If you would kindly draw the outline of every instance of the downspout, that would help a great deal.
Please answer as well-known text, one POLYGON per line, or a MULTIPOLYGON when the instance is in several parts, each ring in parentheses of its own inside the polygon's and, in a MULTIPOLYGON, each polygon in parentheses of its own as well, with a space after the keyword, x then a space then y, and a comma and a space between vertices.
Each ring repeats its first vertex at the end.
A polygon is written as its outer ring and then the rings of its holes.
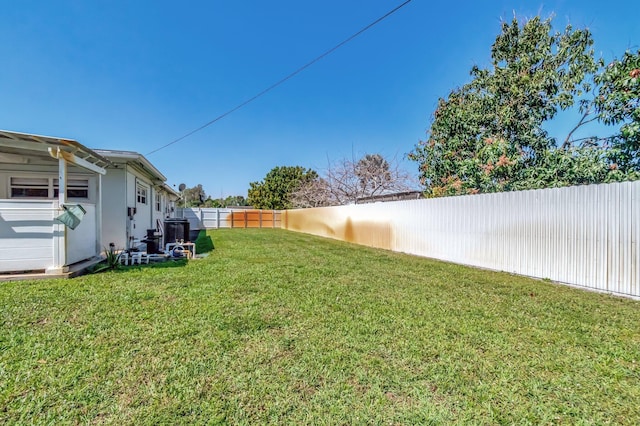
POLYGON ((98 192, 97 196, 95 209, 96 219, 96 253, 100 254, 102 247, 102 185, 102 175, 98 173, 98 192))

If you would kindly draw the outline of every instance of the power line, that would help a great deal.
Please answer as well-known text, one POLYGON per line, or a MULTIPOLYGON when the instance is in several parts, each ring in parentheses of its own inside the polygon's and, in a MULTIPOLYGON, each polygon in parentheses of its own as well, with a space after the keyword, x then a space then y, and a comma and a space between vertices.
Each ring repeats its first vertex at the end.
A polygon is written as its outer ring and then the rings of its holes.
POLYGON ((174 144, 198 132, 220 120, 259 98, 285 82, 304 70, 330 54, 357 37, 369 29, 385 19, 412 1, 407 0, 349 37, 323 53, 311 61, 302 66, 290 74, 255 95, 199 127, 172 141, 146 154, 150 155, 174 144))

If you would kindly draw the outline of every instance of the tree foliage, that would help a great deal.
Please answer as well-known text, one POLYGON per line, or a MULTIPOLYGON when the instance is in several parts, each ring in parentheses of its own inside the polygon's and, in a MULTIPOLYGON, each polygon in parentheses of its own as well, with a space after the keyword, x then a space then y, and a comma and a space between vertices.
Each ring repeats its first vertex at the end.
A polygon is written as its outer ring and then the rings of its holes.
POLYGON ((570 25, 562 32, 553 32, 550 19, 544 20, 536 17, 522 24, 515 18, 510 22, 505 22, 491 49, 491 66, 487 69, 472 67, 471 82, 452 91, 446 99, 439 99, 426 139, 418 144, 409 157, 419 163, 420 177, 428 196, 452 195, 547 187, 602 182, 632 178, 637 171, 637 139, 633 140, 638 120, 633 118, 638 105, 637 78, 632 76, 638 55, 628 55, 602 73, 602 62, 594 59, 592 36, 587 29, 573 29, 570 25), (621 134, 605 139, 593 137, 579 140, 572 139, 573 130, 560 146, 544 129, 543 124, 557 116, 558 111, 574 107, 583 113, 577 128, 597 119, 609 124, 624 123, 621 134), (594 91, 598 94, 595 100, 589 98, 594 91))
POLYGON ((203 205, 207 197, 204 189, 202 185, 199 184, 191 188, 187 188, 182 191, 182 204, 187 207, 197 207, 203 205))
POLYGON ((410 175, 401 169, 396 162, 390 162, 379 154, 366 154, 357 161, 345 159, 330 164, 323 176, 307 182, 299 187, 293 194, 292 200, 295 207, 313 207, 350 204, 357 203, 361 199, 387 193, 407 191, 412 188, 410 175))
POLYGON ((293 192, 297 190, 299 186, 307 182, 317 179, 318 175, 314 170, 308 169, 298 166, 284 166, 274 168, 268 172, 263 181, 250 183, 250 187, 248 193, 248 203, 256 208, 263 209, 274 209, 278 210, 292 208, 293 204, 291 198, 293 192))
POLYGON ((202 185, 200 184, 190 188, 186 188, 181 192, 182 198, 181 205, 188 207, 195 207, 218 208, 233 206, 247 206, 248 204, 246 199, 242 196, 228 196, 224 198, 213 199, 207 195, 202 185))
POLYGON ((228 196, 225 198, 219 198, 213 199, 210 197, 205 200, 204 206, 211 208, 220 208, 236 206, 248 206, 247 201, 244 196, 236 195, 238 196, 228 196))
POLYGON ((640 170, 640 50, 633 54, 626 51, 621 60, 612 62, 596 79, 600 86, 598 95, 595 100, 595 108, 600 120, 609 125, 620 125, 620 132, 610 139, 611 152, 610 157, 616 167, 625 172, 636 171, 640 170))

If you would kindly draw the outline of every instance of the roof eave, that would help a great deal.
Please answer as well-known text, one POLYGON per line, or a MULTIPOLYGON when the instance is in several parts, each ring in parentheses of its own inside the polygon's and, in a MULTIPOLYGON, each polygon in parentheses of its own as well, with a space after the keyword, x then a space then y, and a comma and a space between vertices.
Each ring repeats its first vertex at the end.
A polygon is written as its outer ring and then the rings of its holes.
POLYGON ((48 152, 50 148, 56 148, 75 155, 75 156, 96 166, 102 168, 113 165, 113 163, 101 155, 76 141, 71 139, 24 133, 5 130, 0 130, 0 146, 4 146, 15 149, 40 152, 48 152))
POLYGON ((166 176, 161 173, 154 165, 141 154, 133 151, 126 151, 108 150, 98 149, 97 152, 109 158, 116 159, 121 159, 130 161, 134 162, 138 162, 142 165, 143 169, 147 170, 150 174, 158 178, 163 182, 167 180, 166 176))

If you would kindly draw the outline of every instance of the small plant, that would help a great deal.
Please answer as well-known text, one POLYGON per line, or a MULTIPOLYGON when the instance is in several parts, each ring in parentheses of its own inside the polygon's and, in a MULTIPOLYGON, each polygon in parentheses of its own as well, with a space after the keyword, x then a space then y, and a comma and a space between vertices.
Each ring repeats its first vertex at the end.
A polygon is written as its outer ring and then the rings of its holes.
POLYGON ((114 243, 110 243, 108 250, 105 246, 104 252, 105 250, 105 259, 96 266, 96 268, 91 272, 96 273, 101 272, 105 270, 112 270, 116 269, 119 265, 119 258, 120 254, 116 251, 114 243))
POLYGON ((115 251, 115 247, 114 245, 110 245, 109 250, 105 249, 106 257, 106 263, 109 269, 114 269, 118 266, 119 262, 119 254, 115 251))

